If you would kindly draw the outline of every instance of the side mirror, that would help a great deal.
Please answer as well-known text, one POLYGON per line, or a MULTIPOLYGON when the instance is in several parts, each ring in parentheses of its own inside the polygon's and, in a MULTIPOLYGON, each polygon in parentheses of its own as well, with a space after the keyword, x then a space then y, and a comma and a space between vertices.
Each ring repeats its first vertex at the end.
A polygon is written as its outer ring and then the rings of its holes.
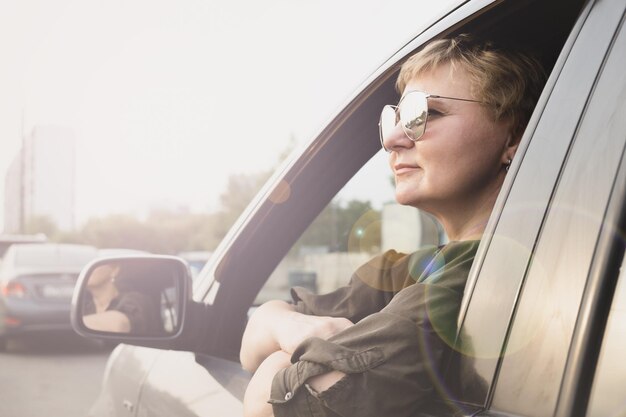
POLYGON ((180 258, 165 256, 146 255, 144 256, 130 256, 100 259, 92 262, 84 268, 79 277, 73 294, 71 320, 74 330, 82 336, 113 340, 126 343, 156 347, 166 347, 182 333, 185 313, 191 301, 191 276, 188 265, 180 258))

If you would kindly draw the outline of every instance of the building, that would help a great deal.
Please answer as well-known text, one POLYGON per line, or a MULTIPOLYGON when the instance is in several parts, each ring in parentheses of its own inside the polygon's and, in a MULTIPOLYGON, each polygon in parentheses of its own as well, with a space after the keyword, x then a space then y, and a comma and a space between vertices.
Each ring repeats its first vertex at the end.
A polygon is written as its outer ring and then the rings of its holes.
POLYGON ((54 126, 35 126, 31 133, 23 138, 23 145, 5 175, 5 201, 4 232, 9 233, 23 232, 26 225, 35 218, 48 218, 61 230, 73 230, 75 222, 75 138, 71 129, 54 126))
POLYGON ((446 242, 447 238, 442 228, 433 217, 420 210, 418 210, 410 206, 401 205, 396 203, 388 203, 383 206, 382 213, 381 247, 383 251, 394 249, 400 252, 409 253, 413 252, 422 247, 433 245, 438 245, 446 242))

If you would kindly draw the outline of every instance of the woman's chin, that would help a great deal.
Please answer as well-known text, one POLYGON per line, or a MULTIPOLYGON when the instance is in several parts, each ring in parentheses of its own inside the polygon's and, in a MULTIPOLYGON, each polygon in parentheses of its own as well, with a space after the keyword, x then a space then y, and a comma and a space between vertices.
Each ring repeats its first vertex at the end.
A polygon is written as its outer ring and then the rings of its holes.
POLYGON ((416 196, 409 193, 407 193, 401 192, 397 190, 395 196, 396 200, 398 204, 416 207, 419 202, 419 200, 416 196))

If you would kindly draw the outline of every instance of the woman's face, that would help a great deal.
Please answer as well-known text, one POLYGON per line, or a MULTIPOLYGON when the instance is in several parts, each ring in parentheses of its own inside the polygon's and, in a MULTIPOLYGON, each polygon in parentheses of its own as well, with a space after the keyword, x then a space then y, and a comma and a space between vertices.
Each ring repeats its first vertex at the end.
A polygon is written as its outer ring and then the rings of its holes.
MULTIPOLYGON (((408 139, 399 125, 385 140, 385 147, 390 151, 390 164, 396 182, 396 198, 399 203, 420 208, 439 217, 464 207, 475 207, 488 199, 495 198, 502 183, 505 173, 503 168, 508 158, 512 156, 509 123, 505 121, 495 122, 491 111, 480 103, 446 99, 428 98, 429 113, 425 133, 416 143, 408 139)), ((419 76, 408 83, 403 93, 416 90, 431 94, 456 98, 473 99, 470 81, 464 69, 457 65, 455 71, 447 64, 419 76)))
POLYGON ((91 274, 87 285, 90 288, 98 287, 104 284, 111 283, 119 272, 120 267, 116 265, 109 264, 105 264, 97 267, 91 274))

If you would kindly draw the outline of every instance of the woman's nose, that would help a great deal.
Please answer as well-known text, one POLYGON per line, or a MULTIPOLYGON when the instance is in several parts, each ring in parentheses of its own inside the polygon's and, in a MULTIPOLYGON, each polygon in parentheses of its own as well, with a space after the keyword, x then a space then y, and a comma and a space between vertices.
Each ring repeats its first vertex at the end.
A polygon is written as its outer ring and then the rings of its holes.
POLYGON ((393 151, 397 151, 401 149, 407 149, 413 147, 415 144, 406 134, 403 129, 399 122, 396 126, 383 137, 383 148, 389 152, 393 151))

